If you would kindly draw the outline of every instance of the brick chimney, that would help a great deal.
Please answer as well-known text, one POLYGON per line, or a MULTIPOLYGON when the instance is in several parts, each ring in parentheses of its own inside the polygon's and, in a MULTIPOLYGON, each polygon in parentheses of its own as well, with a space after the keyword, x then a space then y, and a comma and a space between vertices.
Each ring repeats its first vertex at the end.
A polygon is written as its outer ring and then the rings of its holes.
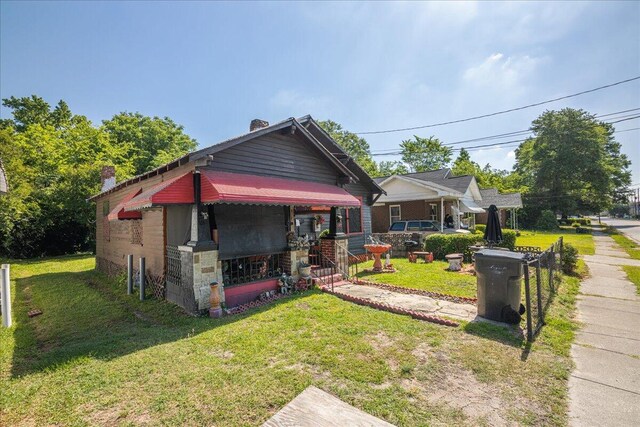
POLYGON ((250 124, 250 131, 252 132, 259 129, 264 128, 269 126, 269 122, 264 120, 258 119, 253 119, 250 124))
POLYGON ((115 166, 103 166, 101 172, 101 181, 102 187, 101 191, 103 192, 108 190, 114 187, 116 183, 115 172, 115 166))

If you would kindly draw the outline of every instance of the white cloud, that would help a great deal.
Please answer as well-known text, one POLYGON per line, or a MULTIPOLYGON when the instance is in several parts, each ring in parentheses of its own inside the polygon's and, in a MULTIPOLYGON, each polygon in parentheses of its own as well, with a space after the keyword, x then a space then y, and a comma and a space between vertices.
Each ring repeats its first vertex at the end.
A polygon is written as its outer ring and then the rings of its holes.
POLYGON ((515 152, 514 150, 507 152, 507 158, 514 159, 515 157, 515 152))
POLYGON ((474 86, 491 88, 497 85, 506 89, 512 89, 520 86, 525 83, 531 77, 535 75, 536 69, 544 60, 544 58, 537 58, 526 55, 506 57, 503 53, 494 53, 485 59, 481 64, 470 67, 466 69, 463 75, 464 81, 474 86))

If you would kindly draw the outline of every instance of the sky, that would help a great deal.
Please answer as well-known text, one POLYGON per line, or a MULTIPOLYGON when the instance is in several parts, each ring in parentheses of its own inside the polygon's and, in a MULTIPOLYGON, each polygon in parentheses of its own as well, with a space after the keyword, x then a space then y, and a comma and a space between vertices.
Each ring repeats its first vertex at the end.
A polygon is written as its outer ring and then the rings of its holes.
MULTIPOLYGON (((75 114, 84 114, 97 124, 123 110, 174 119, 203 147, 247 131, 251 119, 259 118, 274 122, 311 113, 315 119, 333 119, 349 131, 360 132, 411 127, 465 118, 530 104, 640 76, 640 2, 406 2, 373 3, 293 2, 23 2, 0 2, 0 97, 39 95, 53 105, 63 98, 75 114)), ((535 118, 546 109, 581 108, 598 115, 640 107, 640 79, 630 83, 562 101, 489 118, 427 129, 365 136, 374 152, 396 149, 402 140, 416 136, 435 136, 446 143, 527 129, 535 118)), ((509 170, 515 161, 513 146, 471 150, 473 161, 509 170)), ((624 153, 632 159, 633 184, 640 184, 640 130, 616 133, 624 153)), ((640 118, 615 124, 618 131, 640 127, 640 118)), ((395 160, 399 157, 376 156, 376 160, 395 160)), ((1 107, 0 116, 7 117, 10 111, 1 107)), ((483 144, 473 141, 463 146, 483 144)))

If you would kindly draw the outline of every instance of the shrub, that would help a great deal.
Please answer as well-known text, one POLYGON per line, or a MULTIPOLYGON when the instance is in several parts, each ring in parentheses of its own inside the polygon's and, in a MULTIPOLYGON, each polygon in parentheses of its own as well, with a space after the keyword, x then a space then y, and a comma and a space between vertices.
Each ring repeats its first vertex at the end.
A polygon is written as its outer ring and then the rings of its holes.
POLYGON ((575 228, 576 228, 581 226, 582 225, 578 222, 574 222, 570 225, 575 228))
POLYGON ((516 231, 509 229, 503 229, 502 232, 503 238, 502 242, 498 245, 497 246, 505 248, 507 248, 512 251, 515 249, 516 243, 516 239, 517 235, 516 231))
POLYGON ((541 213, 536 223, 536 229, 543 230, 547 230, 549 231, 558 229, 558 222, 555 215, 552 211, 548 210, 541 211, 541 213))
POLYGON ((481 235, 477 234, 434 234, 426 238, 424 244, 425 251, 432 252, 434 256, 434 259, 439 259, 444 260, 447 254, 456 253, 469 254, 469 246, 481 243, 483 239, 481 235))
POLYGON ((586 234, 590 233, 590 229, 582 227, 578 227, 575 229, 577 234, 586 234))
POLYGON ((575 247, 570 244, 565 243, 563 246, 562 261, 562 269, 565 274, 569 274, 573 273, 576 269, 578 260, 578 251, 575 247))
POLYGON ((486 229, 486 225, 482 224, 479 224, 475 226, 475 230, 477 234, 478 232, 484 234, 484 233, 486 229))

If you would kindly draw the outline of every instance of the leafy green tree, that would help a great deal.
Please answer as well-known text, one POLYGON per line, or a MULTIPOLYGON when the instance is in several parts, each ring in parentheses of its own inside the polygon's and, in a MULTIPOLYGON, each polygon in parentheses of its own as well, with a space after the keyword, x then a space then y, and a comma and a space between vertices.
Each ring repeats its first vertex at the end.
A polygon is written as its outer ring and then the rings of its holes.
POLYGON ((345 152, 355 160, 362 169, 372 176, 377 176, 377 167, 375 162, 372 157, 369 144, 365 139, 353 133, 346 130, 339 124, 331 120, 327 120, 317 122, 331 137, 335 141, 343 148, 345 152))
POLYGON ((413 139, 404 140, 401 144, 402 154, 402 161, 408 165, 412 172, 420 172, 434 170, 444 168, 450 163, 452 156, 452 149, 443 145, 440 140, 432 136, 428 138, 422 138, 414 135, 413 139))
POLYGON ((183 126, 177 124, 169 118, 148 117, 138 113, 123 112, 116 115, 109 120, 103 121, 103 129, 108 133, 114 144, 128 147, 135 166, 134 175, 140 174, 177 158, 197 148, 197 142, 184 133, 183 126))
POLYGON ((531 129, 535 135, 523 143, 516 151, 516 161, 515 170, 518 174, 522 184, 530 189, 529 199, 536 202, 538 211, 546 209, 564 216, 578 212, 593 213, 609 208, 615 200, 621 199, 631 181, 629 168, 631 163, 626 156, 620 152, 620 144, 614 140, 614 126, 597 120, 593 115, 581 110, 567 108, 560 111, 547 111, 533 121, 531 129))
POLYGON ((493 169, 489 163, 482 167, 477 163, 472 161, 468 151, 463 148, 454 162, 452 166, 452 173, 455 175, 475 175, 479 188, 496 188, 501 192, 521 192, 527 189, 520 185, 520 180, 517 174, 505 170, 493 169))
POLYGON ((377 176, 386 177, 386 176, 406 174, 409 173, 407 166, 403 163, 399 161, 381 161, 378 165, 377 176))
MULTIPOLYGON (((0 198, 0 255, 15 257, 28 257, 60 254, 94 249, 95 205, 88 203, 85 198, 100 191, 100 170, 105 165, 115 165, 118 179, 122 180, 183 155, 195 146, 195 141, 182 133, 182 128, 168 119, 146 118, 134 114, 140 124, 140 138, 117 140, 103 127, 95 127, 85 116, 73 114, 62 100, 53 109, 41 97, 34 96, 27 98, 7 98, 2 103, 12 110, 13 116, 0 124, 0 153, 11 187, 11 192, 0 198), (140 170, 140 152, 146 147, 154 147, 144 170, 140 170), (151 133, 150 141, 167 139, 169 143, 148 144, 146 132, 151 133)), ((113 129, 119 129, 120 120, 113 120, 113 129)))

